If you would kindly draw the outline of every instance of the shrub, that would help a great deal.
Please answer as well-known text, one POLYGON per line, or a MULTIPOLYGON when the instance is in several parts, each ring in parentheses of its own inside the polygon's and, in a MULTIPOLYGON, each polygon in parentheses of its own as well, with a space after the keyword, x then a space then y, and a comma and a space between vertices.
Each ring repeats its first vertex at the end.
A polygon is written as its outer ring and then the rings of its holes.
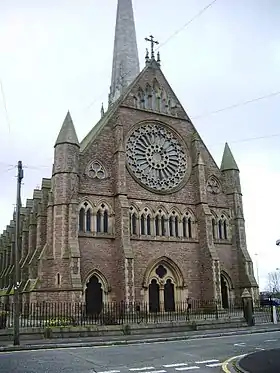
POLYGON ((46 321, 46 326, 49 327, 64 327, 68 326, 75 325, 75 322, 73 318, 71 317, 55 317, 57 318, 53 318, 46 321))

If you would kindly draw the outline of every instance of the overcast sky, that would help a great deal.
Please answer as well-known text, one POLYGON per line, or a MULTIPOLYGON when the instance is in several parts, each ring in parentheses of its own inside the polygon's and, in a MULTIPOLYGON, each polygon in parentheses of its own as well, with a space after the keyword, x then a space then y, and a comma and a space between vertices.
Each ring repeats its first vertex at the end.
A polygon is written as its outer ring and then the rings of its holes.
MULTIPOLYGON (((229 143, 240 169, 246 222, 248 248, 254 262, 258 253, 260 286, 265 288, 267 273, 280 267, 280 249, 275 246, 276 239, 280 238, 280 154, 279 150, 280 132, 280 94, 275 96, 209 115, 213 111, 280 91, 280 0, 218 0, 205 12, 179 33, 173 34, 208 4, 211 0, 133 0, 141 67, 144 67, 146 42, 144 38, 152 33, 163 45, 160 49, 163 72, 219 165, 225 141, 229 143)), ((42 177, 50 177, 53 157, 53 146, 67 110, 70 110, 80 141, 99 119, 102 100, 107 107, 111 70, 117 0, 0 0, 0 75, 8 112, 8 121, 2 94, 0 99, 0 228, 4 229, 11 219, 16 197, 16 172, 14 166, 20 158, 26 168, 22 192, 24 201, 32 197, 33 189, 40 185, 42 177)))

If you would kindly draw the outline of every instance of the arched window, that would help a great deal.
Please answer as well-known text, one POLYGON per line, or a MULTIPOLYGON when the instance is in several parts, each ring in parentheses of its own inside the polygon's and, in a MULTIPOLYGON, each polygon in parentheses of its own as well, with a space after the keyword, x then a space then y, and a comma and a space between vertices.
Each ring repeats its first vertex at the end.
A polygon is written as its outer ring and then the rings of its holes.
POLYGON ((135 235, 137 234, 137 218, 135 213, 134 212, 131 216, 131 232, 134 236, 135 235))
POLYGON ((173 225, 173 219, 171 215, 169 218, 169 234, 170 236, 174 236, 173 225))
POLYGON ((218 238, 220 239, 227 240, 228 238, 228 226, 227 219, 225 215, 221 215, 221 216, 218 222, 218 238))
POLYGON ((188 237, 191 238, 192 238, 192 221, 190 217, 188 219, 188 237))
POLYGON ((80 209, 79 216, 79 231, 84 232, 85 230, 85 210, 83 207, 80 209))
POLYGON ((146 231, 145 233, 145 218, 144 214, 142 214, 140 219, 141 225, 141 235, 145 235, 146 231))
POLYGON ((86 213, 86 232, 90 232, 91 230, 91 211, 89 208, 86 213))
POLYGON ((194 233, 196 232, 195 227, 195 218, 192 212, 191 211, 187 211, 183 217, 182 222, 183 233, 183 237, 188 238, 190 239, 195 238, 196 234, 194 233))
POLYGON ((107 204, 103 203, 101 203, 98 207, 97 205, 96 220, 96 233, 112 233, 111 229, 111 225, 112 223, 110 221, 112 214, 111 216, 110 210, 107 204))
POLYGON ((175 216, 175 236, 178 237, 179 237, 179 221, 178 216, 175 216))
POLYGON ((108 212, 109 211, 105 210, 103 216, 103 231, 104 233, 108 233, 108 227, 109 223, 108 218, 108 212))
POLYGON ((183 237, 186 238, 187 236, 187 218, 184 216, 182 220, 183 230, 183 237))
POLYGON ((138 231, 137 227, 138 221, 138 214, 133 206, 131 206, 130 209, 130 234, 133 235, 137 235, 138 231))
POLYGON ((224 220, 223 225, 224 235, 224 239, 227 239, 228 238, 227 229, 227 224, 226 220, 224 220))
POLYGON ((150 215, 147 215, 146 221, 147 223, 147 235, 151 235, 151 219, 150 215))
POLYGON ((218 231, 219 239, 223 239, 223 224, 221 220, 219 220, 218 223, 218 231))
POLYGON ((165 228, 165 217, 163 216, 161 216, 161 235, 164 236, 166 235, 165 228))
POLYGON ((101 232, 101 221, 102 215, 100 210, 98 210, 96 216, 96 232, 99 233, 101 232))
POLYGON ((212 231, 213 239, 216 239, 216 222, 214 218, 212 218, 212 231))
POLYGON ((92 209, 91 205, 87 202, 84 202, 80 208, 79 213, 79 231, 82 232, 91 232, 92 228, 92 209))
POLYGON ((158 215, 156 215, 155 220, 155 232, 156 236, 160 236, 160 216, 158 215))

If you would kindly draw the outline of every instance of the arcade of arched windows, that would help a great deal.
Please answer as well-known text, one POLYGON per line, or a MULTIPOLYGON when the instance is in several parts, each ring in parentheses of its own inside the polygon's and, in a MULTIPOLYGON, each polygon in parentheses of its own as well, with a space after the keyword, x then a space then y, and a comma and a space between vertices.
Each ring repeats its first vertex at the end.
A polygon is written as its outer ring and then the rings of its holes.
POLYGON ((219 215, 219 216, 213 213, 212 214, 212 231, 213 239, 216 240, 229 240, 230 233, 229 226, 229 221, 228 217, 224 214, 219 215))
POLYGON ((79 213, 79 232, 82 233, 111 234, 113 233, 113 225, 112 223, 113 215, 108 205, 104 203, 100 203, 94 210, 89 202, 85 202, 80 206, 79 213))
POLYGON ((160 209, 156 210, 156 212, 152 212, 149 208, 145 208, 139 212, 132 206, 130 208, 130 232, 131 236, 142 236, 165 237, 170 237, 188 239, 197 239, 197 225, 195 217, 191 211, 187 211, 183 214, 176 210, 172 210, 168 213, 166 210, 160 209))
POLYGON ((168 96, 164 88, 160 86, 160 85, 155 78, 151 86, 148 82, 143 90, 143 87, 139 87, 137 92, 134 98, 134 104, 136 108, 160 112, 164 114, 176 115, 176 110, 177 106, 173 99, 168 96))

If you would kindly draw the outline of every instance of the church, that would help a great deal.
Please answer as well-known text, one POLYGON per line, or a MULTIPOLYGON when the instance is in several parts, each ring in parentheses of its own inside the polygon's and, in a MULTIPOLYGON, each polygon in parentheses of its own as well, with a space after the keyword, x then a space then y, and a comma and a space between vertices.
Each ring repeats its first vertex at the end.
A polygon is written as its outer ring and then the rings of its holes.
MULTIPOLYGON (((111 83, 107 111, 102 107, 101 118, 84 139, 79 142, 71 115, 67 113, 54 146, 54 160, 51 178, 43 178, 40 190, 35 188, 32 199, 28 199, 20 211, 20 263, 21 279, 19 288, 22 302, 83 302, 89 311, 100 309, 105 302, 135 302, 149 305, 149 311, 175 311, 176 305, 190 297, 195 300, 206 301, 216 300, 224 309, 238 301, 246 288, 255 300, 258 295, 258 286, 254 276, 252 260, 247 250, 239 169, 228 144, 225 145, 221 166, 219 168, 172 89, 161 68, 160 56, 155 47, 157 43, 151 35, 145 39, 152 45, 145 56, 145 67, 140 72, 132 0, 118 0, 111 83)), ((14 285, 15 215, 0 237, 0 300, 12 302, 14 285)))

